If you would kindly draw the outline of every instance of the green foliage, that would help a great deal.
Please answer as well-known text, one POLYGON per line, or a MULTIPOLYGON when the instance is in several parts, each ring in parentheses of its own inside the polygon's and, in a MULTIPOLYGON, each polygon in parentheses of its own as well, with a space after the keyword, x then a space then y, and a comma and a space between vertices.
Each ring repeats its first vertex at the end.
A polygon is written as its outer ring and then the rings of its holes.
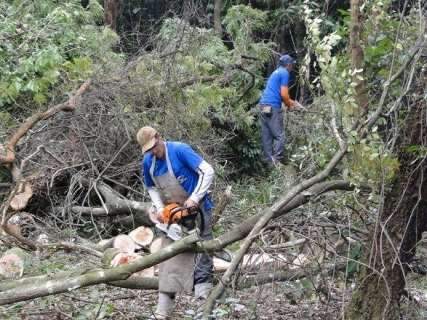
POLYGON ((355 184, 366 183, 376 185, 384 182, 391 183, 399 168, 399 161, 395 156, 385 150, 384 145, 382 141, 377 133, 374 133, 367 138, 349 145, 349 150, 352 154, 349 158, 349 177, 355 184))
POLYGON ((31 1, 9 1, 0 3, 0 38, 2 42, 0 46, 0 106, 9 106, 17 102, 35 106, 44 104, 56 94, 60 94, 76 86, 75 81, 85 79, 91 75, 96 69, 95 65, 117 63, 121 58, 110 49, 118 38, 113 32, 97 25, 102 23, 102 7, 97 1, 91 1, 87 9, 83 8, 78 0, 60 2, 51 0, 31 1))
POLYGON ((5 133, 7 129, 15 124, 15 122, 10 113, 2 111, 1 113, 0 111, 0 134, 5 133))
POLYGON ((425 146, 421 145, 411 145, 407 147, 405 151, 410 154, 412 154, 414 155, 418 158, 423 158, 427 156, 427 149, 425 146))
POLYGON ((264 30, 267 25, 267 13, 244 5, 236 5, 229 9, 226 16, 223 21, 227 31, 231 36, 235 46, 240 48, 243 51, 250 51, 254 38, 254 33, 257 31, 264 30))
MULTIPOLYGON (((195 62, 200 63, 204 61, 208 61, 211 63, 226 63, 230 60, 230 55, 227 49, 222 42, 220 38, 216 36, 213 30, 191 26, 188 22, 177 18, 165 19, 159 32, 158 49, 163 52, 172 52, 178 49, 196 59, 195 62)), ((193 67, 193 63, 184 61, 184 67, 193 67)), ((178 66, 181 61, 177 61, 178 66)))
MULTIPOLYGON (((301 69, 302 73, 306 75, 311 63, 311 51, 316 55, 315 66, 320 67, 320 74, 310 85, 319 89, 320 93, 323 90, 325 94, 325 98, 329 100, 327 103, 329 106, 333 104, 341 112, 341 116, 345 125, 349 125, 357 107, 354 97, 354 89, 355 83, 352 82, 352 76, 353 72, 360 72, 360 70, 352 71, 349 66, 349 62, 345 55, 333 54, 333 50, 340 46, 343 41, 342 38, 336 30, 330 31, 329 24, 329 20, 320 14, 318 8, 311 3, 305 0, 304 13, 304 18, 307 28, 308 34, 306 39, 307 45, 310 49, 304 59, 304 63, 301 69)), ((305 79, 309 83, 309 79, 305 79)))
POLYGON ((270 43, 258 42, 252 37, 255 31, 265 27, 264 23, 265 13, 248 7, 240 6, 241 11, 232 7, 225 20, 231 23, 245 24, 245 29, 232 29, 236 39, 232 50, 228 49, 220 38, 211 30, 192 26, 185 21, 177 18, 165 20, 159 32, 156 51, 141 57, 131 75, 132 82, 148 81, 149 86, 134 88, 144 94, 149 95, 150 101, 157 105, 161 103, 166 113, 152 116, 152 123, 178 123, 190 133, 195 144, 206 144, 204 140, 212 140, 213 133, 223 136, 230 136, 215 152, 239 164, 238 170, 252 172, 260 167, 260 156, 259 135, 253 111, 247 107, 259 99, 259 89, 263 82, 262 74, 265 63, 269 57, 270 43), (257 58, 257 62, 245 63, 242 59, 242 54, 250 55, 257 58), (236 21, 232 20, 228 15, 236 16, 236 21))
POLYGON ((370 17, 366 22, 363 29, 363 39, 365 44, 364 53, 364 62, 366 67, 365 74, 369 82, 383 83, 390 76, 390 66, 396 70, 406 57, 405 53, 408 49, 408 44, 413 43, 418 34, 418 23, 419 17, 417 13, 413 12, 408 15, 405 20, 405 25, 401 25, 399 14, 388 9, 391 1, 380 1, 376 0, 371 2, 365 11, 366 16, 370 17))
MULTIPOLYGON (((364 69, 352 70, 350 59, 347 52, 332 54, 334 47, 336 51, 344 40, 340 38, 348 36, 350 20, 349 11, 341 11, 342 21, 337 33, 331 32, 325 33, 327 21, 310 2, 306 1, 304 14, 308 32, 307 44, 316 55, 320 73, 319 77, 314 80, 314 86, 325 93, 326 105, 334 104, 337 111, 336 120, 343 128, 345 133, 350 140, 349 151, 344 175, 357 185, 361 183, 367 183, 376 186, 382 182, 391 183, 399 168, 399 161, 387 148, 377 127, 365 140, 360 141, 355 132, 351 131, 351 126, 357 116, 361 113, 355 99, 355 77, 359 80, 365 80, 367 85, 371 84, 369 94, 376 95, 381 87, 375 85, 384 83, 390 75, 390 60, 394 63, 393 70, 397 70, 405 57, 404 53, 406 45, 417 33, 414 26, 409 24, 403 28, 399 21, 401 17, 387 9, 391 1, 371 1, 363 9, 364 16, 369 17, 363 27, 362 39, 361 44, 364 48, 364 69), (407 34, 406 39, 402 34, 407 34), (402 37, 396 37, 400 33, 402 37)), ((326 154, 313 146, 309 141, 308 145, 300 147, 299 162, 310 155, 314 158, 323 158, 318 154, 326 154)), ((398 80, 390 90, 390 100, 399 95, 402 90, 398 80)), ((311 60, 308 54, 306 60, 306 65, 302 68, 304 73, 311 60)), ((331 154, 327 154, 325 158, 329 158, 331 154)))
POLYGON ((362 246, 358 241, 357 243, 351 244, 347 262, 346 273, 346 279, 348 279, 353 276, 356 272, 358 272, 360 268, 360 264, 359 260, 361 259, 362 255, 362 246))

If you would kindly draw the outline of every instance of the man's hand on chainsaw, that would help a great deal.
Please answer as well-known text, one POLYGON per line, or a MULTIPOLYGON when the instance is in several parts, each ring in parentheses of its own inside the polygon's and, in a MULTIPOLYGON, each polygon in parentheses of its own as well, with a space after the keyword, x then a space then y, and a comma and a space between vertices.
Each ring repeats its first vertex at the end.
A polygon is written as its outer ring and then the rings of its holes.
POLYGON ((149 215, 150 219, 154 224, 158 223, 162 223, 162 217, 163 209, 159 211, 153 210, 155 211, 150 211, 149 215))
POLYGON ((199 206, 197 205, 199 204, 195 201, 189 198, 184 202, 183 206, 186 208, 190 208, 199 206))
POLYGON ((155 207, 151 207, 149 211, 149 217, 152 222, 156 224, 162 222, 162 219, 163 209, 162 209, 158 211, 157 210, 155 207))

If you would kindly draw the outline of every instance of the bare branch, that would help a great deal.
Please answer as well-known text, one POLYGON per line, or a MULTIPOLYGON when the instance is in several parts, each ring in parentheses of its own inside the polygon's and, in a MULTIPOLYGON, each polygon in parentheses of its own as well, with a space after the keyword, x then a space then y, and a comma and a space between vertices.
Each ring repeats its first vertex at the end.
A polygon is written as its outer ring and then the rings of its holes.
POLYGON ((89 86, 91 81, 87 79, 80 87, 76 92, 69 100, 65 102, 52 107, 46 111, 35 114, 28 118, 8 140, 5 144, 6 155, 0 155, 0 163, 7 164, 12 163, 15 159, 15 148, 17 144, 24 135, 37 123, 41 120, 45 120, 49 118, 62 111, 66 112, 73 111, 76 107, 76 102, 79 97, 87 90, 89 86))

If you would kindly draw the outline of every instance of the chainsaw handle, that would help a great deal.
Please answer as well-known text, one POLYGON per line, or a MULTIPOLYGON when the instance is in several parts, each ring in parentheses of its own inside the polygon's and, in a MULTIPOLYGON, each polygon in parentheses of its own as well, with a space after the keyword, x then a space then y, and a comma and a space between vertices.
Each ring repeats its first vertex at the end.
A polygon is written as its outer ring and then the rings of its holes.
POLYGON ((174 219, 172 218, 179 212, 186 210, 188 211, 188 214, 186 215, 189 215, 193 213, 200 208, 197 206, 192 206, 190 207, 180 207, 174 208, 174 209, 170 211, 170 215, 168 223, 168 227, 169 226, 173 223, 174 219))
POLYGON ((197 207, 199 206, 192 206, 190 207, 181 207, 173 208, 175 209, 171 210, 171 214, 172 216, 178 212, 180 211, 189 210, 187 211, 191 212, 199 208, 197 207))
POLYGON ((173 222, 173 218, 175 215, 176 214, 181 211, 185 209, 182 207, 178 207, 170 211, 170 215, 168 223, 168 229, 173 222))

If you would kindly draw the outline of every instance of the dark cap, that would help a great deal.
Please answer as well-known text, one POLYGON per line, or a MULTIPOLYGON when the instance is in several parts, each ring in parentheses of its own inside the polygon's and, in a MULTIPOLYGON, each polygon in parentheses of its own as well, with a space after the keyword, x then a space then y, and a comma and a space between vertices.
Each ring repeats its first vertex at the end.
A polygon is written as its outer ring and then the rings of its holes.
POLYGON ((296 60, 292 57, 289 55, 285 54, 280 57, 279 61, 281 65, 294 64, 296 63, 296 60))

